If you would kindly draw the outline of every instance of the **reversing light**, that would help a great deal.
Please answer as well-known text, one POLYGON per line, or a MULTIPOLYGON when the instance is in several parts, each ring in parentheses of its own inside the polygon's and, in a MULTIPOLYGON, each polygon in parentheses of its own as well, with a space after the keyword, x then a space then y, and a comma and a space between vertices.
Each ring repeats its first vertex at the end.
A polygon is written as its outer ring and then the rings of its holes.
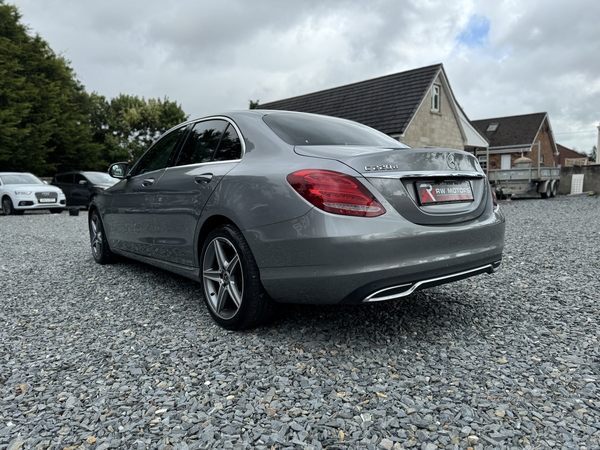
POLYGON ((332 171, 308 169, 295 172, 287 175, 287 181, 303 198, 316 207, 324 211, 335 214, 365 217, 375 217, 386 213, 385 209, 365 186, 352 176, 332 171))

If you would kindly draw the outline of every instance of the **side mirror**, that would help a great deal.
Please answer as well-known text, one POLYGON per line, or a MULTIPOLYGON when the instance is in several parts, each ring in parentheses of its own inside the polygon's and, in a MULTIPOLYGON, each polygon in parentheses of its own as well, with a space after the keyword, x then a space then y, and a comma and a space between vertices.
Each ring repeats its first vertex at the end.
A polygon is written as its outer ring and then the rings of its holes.
POLYGON ((114 178, 121 179, 123 179, 127 177, 128 169, 128 163, 126 162, 119 162, 111 165, 108 170, 108 174, 114 178))
POLYGON ((85 180, 80 180, 78 184, 82 185, 86 185, 87 183, 87 181, 85 180))

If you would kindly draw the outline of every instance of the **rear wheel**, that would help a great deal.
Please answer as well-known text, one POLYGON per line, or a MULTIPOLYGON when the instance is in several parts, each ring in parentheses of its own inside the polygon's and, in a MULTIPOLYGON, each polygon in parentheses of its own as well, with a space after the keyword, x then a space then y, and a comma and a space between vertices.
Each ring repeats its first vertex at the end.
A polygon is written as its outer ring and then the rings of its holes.
POLYGON ((114 262, 115 256, 110 249, 104 231, 101 219, 97 211, 94 211, 89 222, 89 230, 92 254, 95 261, 99 264, 105 264, 114 262))
POLYGON ((557 194, 558 184, 556 181, 553 181, 551 187, 550 197, 555 198, 557 194))
POLYGON ((52 214, 59 214, 63 212, 63 208, 54 208, 50 209, 50 211, 52 214))
POLYGON ((551 197, 551 184, 549 181, 546 185, 546 187, 545 191, 540 193, 541 197, 541 198, 546 199, 551 197))
POLYGON ((254 327, 264 322, 272 314, 272 301, 264 290, 260 281, 259 271, 248 244, 239 229, 231 225, 223 225, 212 231, 207 238, 202 248, 200 274, 202 278, 202 293, 210 314, 217 323, 226 329, 237 330, 254 327))

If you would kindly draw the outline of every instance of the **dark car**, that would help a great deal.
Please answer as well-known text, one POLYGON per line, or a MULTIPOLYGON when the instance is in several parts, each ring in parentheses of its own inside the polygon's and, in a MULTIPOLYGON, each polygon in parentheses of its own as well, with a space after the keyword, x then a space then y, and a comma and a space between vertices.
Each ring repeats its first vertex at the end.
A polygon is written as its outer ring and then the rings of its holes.
POLYGON ((358 123, 330 117, 294 112, 252 110, 227 113, 186 122, 164 133, 131 168, 127 163, 113 163, 108 172, 122 180, 96 197, 90 206, 89 223, 92 255, 99 264, 111 262, 116 254, 143 261, 199 281, 208 310, 217 323, 232 330, 259 325, 272 311, 272 302, 355 304, 398 299, 417 290, 485 273, 493 273, 501 263, 506 223, 485 174, 474 155, 460 150, 436 148, 412 149, 386 135, 358 123))
POLYGON ((103 172, 87 171, 79 171, 75 172, 68 172, 56 174, 50 184, 57 186, 64 192, 67 202, 67 206, 88 206, 96 195, 115 184, 119 180, 103 172))

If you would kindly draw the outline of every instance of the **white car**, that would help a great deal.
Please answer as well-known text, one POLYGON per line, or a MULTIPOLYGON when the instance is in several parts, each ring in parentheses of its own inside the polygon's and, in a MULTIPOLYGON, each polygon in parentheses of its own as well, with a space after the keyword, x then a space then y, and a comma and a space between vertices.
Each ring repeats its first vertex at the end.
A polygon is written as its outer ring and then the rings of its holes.
POLYGON ((21 214, 26 211, 31 210, 47 209, 52 213, 60 213, 65 209, 66 203, 65 195, 61 189, 47 184, 31 173, 7 172, 0 172, 0 196, 3 214, 8 215, 21 214))

